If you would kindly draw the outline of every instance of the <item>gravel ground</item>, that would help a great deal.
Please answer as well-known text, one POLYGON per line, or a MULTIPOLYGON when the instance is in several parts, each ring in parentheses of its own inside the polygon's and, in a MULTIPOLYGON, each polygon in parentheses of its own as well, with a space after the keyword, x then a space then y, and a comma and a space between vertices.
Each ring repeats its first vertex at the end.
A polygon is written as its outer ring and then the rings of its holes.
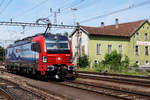
POLYGON ((109 86, 118 88, 123 89, 131 90, 143 92, 148 93, 150 93, 150 87, 138 86, 131 84, 127 84, 121 83, 111 82, 99 80, 85 79, 78 79, 78 80, 86 82, 90 82, 94 84, 95 83, 101 85, 109 86))
POLYGON ((77 89, 69 87, 56 84, 52 82, 47 82, 36 80, 30 79, 22 76, 18 76, 13 74, 7 73, 3 73, 5 74, 0 74, 0 77, 7 78, 5 79, 11 80, 9 79, 16 81, 17 81, 21 84, 25 83, 25 82, 29 84, 31 84, 38 87, 48 90, 54 93, 55 94, 57 94, 63 96, 68 97, 74 100, 121 100, 116 98, 103 95, 100 95, 95 93, 91 93, 84 90, 77 89))
POLYGON ((83 90, 77 89, 70 87, 59 85, 52 82, 46 83, 48 82, 38 82, 36 85, 35 82, 31 83, 34 84, 37 86, 41 85, 41 84, 45 86, 45 87, 42 88, 47 89, 48 89, 56 93, 66 96, 75 100, 117 100, 116 98, 108 97, 109 96, 100 95, 95 93, 91 93, 83 90))

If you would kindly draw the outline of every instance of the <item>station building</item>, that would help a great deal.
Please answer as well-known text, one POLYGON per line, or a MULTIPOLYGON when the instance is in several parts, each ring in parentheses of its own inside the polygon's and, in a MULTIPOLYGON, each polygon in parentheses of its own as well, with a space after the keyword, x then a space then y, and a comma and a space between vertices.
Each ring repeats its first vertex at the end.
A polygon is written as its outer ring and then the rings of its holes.
POLYGON ((79 55, 83 55, 84 54, 88 55, 89 59, 90 59, 91 63, 97 63, 102 61, 103 60, 106 53, 111 53, 111 51, 115 50, 119 53, 124 57, 125 55, 129 57, 130 61, 130 66, 131 66, 136 63, 141 66, 149 66, 150 62, 150 22, 149 24, 148 20, 141 20, 133 22, 124 23, 120 24, 119 23, 118 19, 117 18, 114 25, 105 26, 104 23, 105 22, 102 22, 100 27, 80 26, 79 32, 77 29, 74 30, 70 36, 71 37, 73 52, 74 62, 76 62, 76 59, 77 51, 79 55))

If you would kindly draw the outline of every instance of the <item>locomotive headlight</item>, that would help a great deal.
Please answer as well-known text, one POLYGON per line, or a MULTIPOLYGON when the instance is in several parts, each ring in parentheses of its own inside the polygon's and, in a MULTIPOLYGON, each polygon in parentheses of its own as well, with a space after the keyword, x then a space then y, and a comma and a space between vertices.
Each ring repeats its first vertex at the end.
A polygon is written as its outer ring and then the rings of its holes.
POLYGON ((59 57, 56 59, 61 60, 61 58, 59 57))
POLYGON ((54 71, 54 66, 47 66, 47 71, 54 71))
POLYGON ((42 59, 43 63, 46 63, 47 61, 47 56, 43 56, 42 59))

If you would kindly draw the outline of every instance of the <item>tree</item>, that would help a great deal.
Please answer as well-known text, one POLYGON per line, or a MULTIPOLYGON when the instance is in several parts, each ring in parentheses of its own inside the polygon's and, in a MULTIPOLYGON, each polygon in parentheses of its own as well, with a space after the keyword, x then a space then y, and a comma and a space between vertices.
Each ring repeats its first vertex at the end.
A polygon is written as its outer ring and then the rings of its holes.
POLYGON ((87 67, 89 64, 89 59, 87 55, 82 55, 84 56, 80 56, 79 59, 79 66, 82 67, 87 67))
POLYGON ((3 61, 4 51, 5 51, 3 47, 0 46, 0 61, 3 61))
POLYGON ((63 34, 60 33, 56 33, 56 35, 61 36, 63 34))
POLYGON ((121 64, 123 65, 121 66, 127 67, 125 68, 129 67, 129 61, 130 61, 128 56, 125 55, 125 59, 123 60, 121 64))
POLYGON ((65 32, 63 35, 68 37, 68 32, 65 32))
POLYGON ((119 55, 115 49, 114 51, 113 51, 109 54, 107 53, 104 58, 105 59, 105 63, 108 65, 110 65, 111 70, 114 71, 119 71, 120 68, 119 68, 121 64, 121 59, 122 57, 120 53, 119 55))

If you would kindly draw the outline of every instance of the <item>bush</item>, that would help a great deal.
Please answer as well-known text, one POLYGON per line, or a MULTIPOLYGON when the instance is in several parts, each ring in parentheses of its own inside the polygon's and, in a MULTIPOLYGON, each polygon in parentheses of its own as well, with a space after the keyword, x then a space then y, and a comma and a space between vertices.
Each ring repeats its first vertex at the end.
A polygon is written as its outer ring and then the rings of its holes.
POLYGON ((0 61, 3 61, 4 51, 4 50, 0 45, 0 61))
POLYGON ((105 59, 105 63, 108 64, 114 64, 115 63, 120 64, 121 62, 121 58, 122 58, 121 54, 117 54, 117 51, 115 50, 113 51, 109 54, 107 53, 104 58, 105 59))
POLYGON ((109 54, 107 53, 104 58, 105 59, 105 63, 108 65, 110 65, 110 69, 113 71, 119 71, 120 69, 121 63, 121 59, 122 57, 120 53, 119 55, 115 49, 114 51, 113 51, 109 54))
POLYGON ((127 67, 129 67, 129 57, 127 56, 125 56, 125 60, 121 62, 122 66, 127 67))
POLYGON ((79 59, 79 66, 82 67, 87 67, 89 64, 89 59, 87 55, 82 55, 84 56, 80 56, 79 59))
POLYGON ((136 63, 135 64, 134 62, 133 67, 137 67, 136 68, 140 66, 136 63))

